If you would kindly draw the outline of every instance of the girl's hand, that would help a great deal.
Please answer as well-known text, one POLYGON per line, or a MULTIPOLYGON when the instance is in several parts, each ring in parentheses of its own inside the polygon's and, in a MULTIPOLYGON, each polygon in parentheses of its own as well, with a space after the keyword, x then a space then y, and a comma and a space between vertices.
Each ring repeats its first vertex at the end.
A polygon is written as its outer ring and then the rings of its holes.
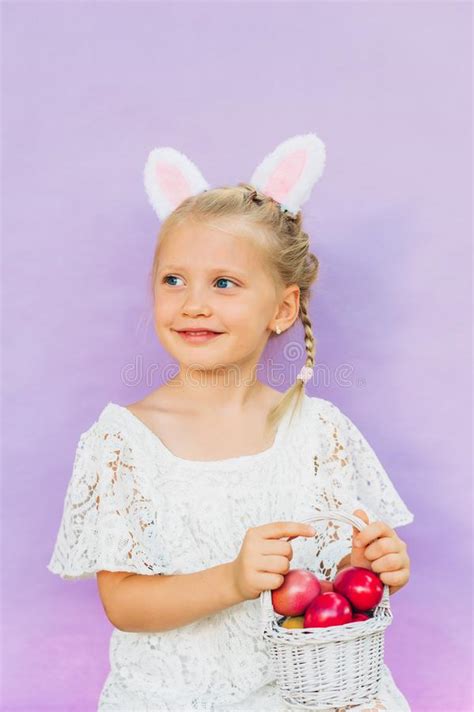
POLYGON ((242 601, 258 598, 263 591, 278 589, 284 581, 284 575, 288 573, 293 555, 292 547, 288 541, 281 541, 280 537, 315 536, 314 528, 305 523, 279 521, 247 529, 238 557, 231 564, 232 577, 235 590, 242 601))
POLYGON ((351 565, 370 569, 379 575, 382 582, 388 585, 390 594, 400 589, 408 582, 410 574, 410 561, 405 542, 400 539, 396 532, 385 523, 380 521, 369 523, 368 515, 362 510, 358 509, 352 513, 365 521, 368 526, 361 532, 354 527, 352 540, 351 565))

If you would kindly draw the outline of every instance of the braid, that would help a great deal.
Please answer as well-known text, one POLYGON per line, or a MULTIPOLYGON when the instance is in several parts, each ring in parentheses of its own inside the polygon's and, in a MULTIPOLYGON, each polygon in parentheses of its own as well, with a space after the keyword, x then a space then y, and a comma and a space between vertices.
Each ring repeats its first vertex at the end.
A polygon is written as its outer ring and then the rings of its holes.
POLYGON ((305 299, 301 301, 300 308, 300 318, 303 324, 305 336, 304 337, 307 355, 306 361, 305 365, 313 369, 315 362, 316 341, 312 329, 312 325, 308 314, 307 303, 305 299))

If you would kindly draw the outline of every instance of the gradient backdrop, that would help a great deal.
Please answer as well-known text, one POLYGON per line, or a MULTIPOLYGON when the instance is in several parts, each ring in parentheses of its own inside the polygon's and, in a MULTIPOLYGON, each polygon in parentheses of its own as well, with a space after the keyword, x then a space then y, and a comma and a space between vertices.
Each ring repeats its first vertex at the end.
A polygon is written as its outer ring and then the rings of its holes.
MULTIPOLYGON (((93 712, 108 669, 108 641, 112 629, 102 609, 94 580, 69 583, 47 572, 78 438, 109 401, 128 405, 174 374, 175 366, 157 342, 150 319, 147 282, 159 222, 145 198, 142 175, 145 159, 153 146, 172 145, 192 157, 212 186, 246 180, 266 153, 291 135, 315 130, 327 144, 327 169, 304 209, 305 224, 322 267, 311 309, 322 377, 309 385, 309 393, 332 400, 357 423, 376 451, 416 520, 399 531, 411 553, 412 573, 408 587, 391 599, 395 622, 386 633, 386 660, 415 712, 468 712, 472 707, 471 647, 471 442, 469 313, 470 309, 471 4, 461 2, 207 3, 95 2, 3 2, 3 176, 4 292, 3 543, 3 710, 29 712, 93 712)), ((285 342, 303 343, 300 322, 265 355, 286 366, 286 388, 303 362, 303 349, 283 351, 285 342)))

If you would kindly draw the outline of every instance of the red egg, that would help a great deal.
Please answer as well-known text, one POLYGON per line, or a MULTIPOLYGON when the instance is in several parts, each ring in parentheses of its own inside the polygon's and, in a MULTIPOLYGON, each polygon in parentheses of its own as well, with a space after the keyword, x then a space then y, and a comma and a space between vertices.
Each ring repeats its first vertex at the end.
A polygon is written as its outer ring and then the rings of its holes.
POLYGON ((335 592, 327 592, 319 595, 311 602, 306 611, 304 617, 304 628, 325 627, 341 625, 351 622, 352 618, 352 609, 350 604, 344 596, 335 592))
POLYGON ((378 605, 383 595, 383 584, 377 574, 368 569, 361 567, 350 566, 341 570, 336 576, 334 580, 334 590, 346 597, 353 607, 359 611, 366 611, 378 605))
POLYGON ((272 590, 272 604, 275 612, 287 616, 299 616, 303 614, 310 603, 321 591, 320 583, 316 576, 308 570, 304 569, 292 569, 285 575, 283 584, 277 589, 272 590))

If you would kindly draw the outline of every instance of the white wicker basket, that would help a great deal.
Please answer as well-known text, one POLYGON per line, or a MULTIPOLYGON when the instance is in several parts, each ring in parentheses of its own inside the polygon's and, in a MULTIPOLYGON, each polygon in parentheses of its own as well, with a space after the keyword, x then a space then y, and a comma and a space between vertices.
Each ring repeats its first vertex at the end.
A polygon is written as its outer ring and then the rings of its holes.
MULTIPOLYGON (((384 632, 393 619, 389 601, 389 587, 384 585, 383 596, 372 617, 365 621, 323 628, 288 629, 278 625, 281 615, 275 613, 272 604, 271 591, 267 590, 261 593, 263 636, 269 651, 281 697, 289 709, 322 710, 372 702, 379 692, 384 662, 384 632)), ((311 523, 324 520, 333 520, 349 524, 361 531, 367 526, 362 519, 340 510, 326 510, 299 521, 311 523)))

